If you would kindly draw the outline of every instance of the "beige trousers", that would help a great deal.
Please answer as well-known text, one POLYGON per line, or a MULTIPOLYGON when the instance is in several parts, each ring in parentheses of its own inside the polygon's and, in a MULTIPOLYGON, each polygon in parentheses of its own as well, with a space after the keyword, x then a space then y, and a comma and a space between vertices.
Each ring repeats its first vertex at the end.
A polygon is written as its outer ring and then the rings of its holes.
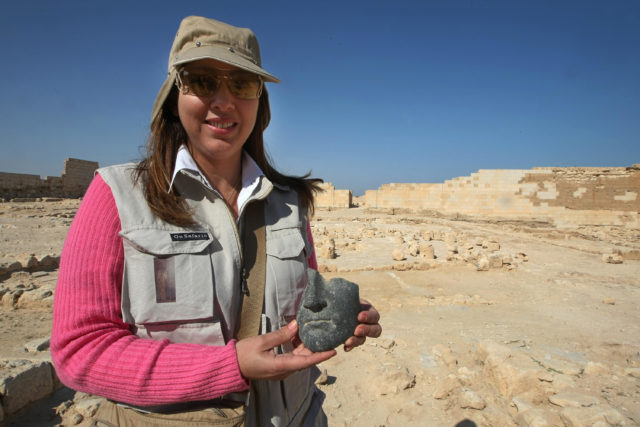
POLYGON ((244 405, 236 408, 217 407, 172 413, 147 413, 119 405, 105 399, 96 413, 96 420, 93 425, 97 427, 151 427, 155 426, 178 427, 197 427, 208 426, 241 427, 244 423, 244 405))

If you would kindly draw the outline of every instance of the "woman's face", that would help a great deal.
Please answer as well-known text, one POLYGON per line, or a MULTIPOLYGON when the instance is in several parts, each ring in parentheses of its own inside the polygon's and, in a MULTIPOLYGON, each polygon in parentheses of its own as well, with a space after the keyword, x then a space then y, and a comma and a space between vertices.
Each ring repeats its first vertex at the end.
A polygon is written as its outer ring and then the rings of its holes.
MULTIPOLYGON (((233 95, 226 84, 221 84, 219 89, 212 95, 204 97, 179 92, 177 105, 179 118, 188 136, 188 145, 193 158, 200 167, 222 160, 240 160, 242 148, 251 133, 256 121, 259 99, 241 99, 233 95)), ((188 64, 185 68, 194 73, 217 73, 224 71, 236 70, 234 66, 210 59, 203 59, 188 64)))

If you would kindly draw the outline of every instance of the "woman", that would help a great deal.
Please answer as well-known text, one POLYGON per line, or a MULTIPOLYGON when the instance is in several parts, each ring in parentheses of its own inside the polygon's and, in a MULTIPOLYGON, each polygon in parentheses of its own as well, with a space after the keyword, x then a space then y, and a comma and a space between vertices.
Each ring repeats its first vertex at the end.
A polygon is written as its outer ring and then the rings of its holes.
MULTIPOLYGON (((307 214, 312 209, 317 180, 281 175, 270 165, 265 154, 262 135, 270 119, 268 95, 263 82, 279 82, 262 68, 257 40, 251 31, 201 17, 186 17, 180 25, 169 57, 169 74, 154 104, 147 157, 141 163, 101 168, 85 195, 65 242, 55 300, 51 351, 59 378, 69 387, 108 398, 97 416, 106 423, 125 425, 164 425, 227 421, 229 425, 322 425, 327 422, 321 407, 322 393, 314 387, 315 365, 335 355, 335 350, 313 353, 297 342, 296 309, 306 282, 306 269, 316 265, 307 214)), ((344 343, 346 351, 381 333, 378 312, 364 301, 355 334, 344 343)))

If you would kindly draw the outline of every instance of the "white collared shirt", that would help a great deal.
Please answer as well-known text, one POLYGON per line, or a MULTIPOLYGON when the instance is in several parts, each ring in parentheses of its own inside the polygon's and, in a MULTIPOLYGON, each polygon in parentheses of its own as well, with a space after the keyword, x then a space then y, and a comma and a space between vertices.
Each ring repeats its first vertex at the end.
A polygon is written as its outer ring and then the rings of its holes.
MULTIPOLYGON (((250 155, 243 150, 242 167, 242 188, 238 194, 237 203, 237 208, 239 212, 258 186, 260 178, 265 175, 250 155)), ((175 166, 169 191, 173 185, 176 175, 183 169, 189 170, 199 174, 208 187, 222 197, 218 191, 213 187, 199 168, 189 151, 184 143, 179 149, 177 154, 175 166)))

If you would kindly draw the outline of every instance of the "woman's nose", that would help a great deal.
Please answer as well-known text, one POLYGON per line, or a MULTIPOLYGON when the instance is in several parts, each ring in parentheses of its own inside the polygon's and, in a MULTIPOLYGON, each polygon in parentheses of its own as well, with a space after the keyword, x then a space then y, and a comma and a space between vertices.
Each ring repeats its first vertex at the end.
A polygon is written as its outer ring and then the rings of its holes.
POLYGON ((225 110, 233 106, 234 97, 231 93, 227 85, 227 81, 225 79, 221 79, 220 83, 218 88, 212 96, 210 102, 211 109, 215 107, 225 110))

